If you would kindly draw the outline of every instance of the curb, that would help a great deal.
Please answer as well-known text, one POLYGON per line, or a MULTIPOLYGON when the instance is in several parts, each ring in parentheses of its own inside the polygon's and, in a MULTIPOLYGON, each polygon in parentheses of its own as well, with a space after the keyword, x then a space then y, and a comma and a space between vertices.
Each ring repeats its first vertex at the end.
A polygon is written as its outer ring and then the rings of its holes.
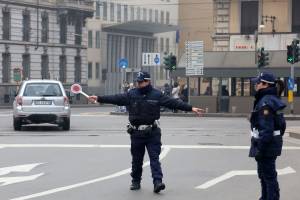
POLYGON ((289 137, 297 139, 300 139, 300 133, 294 132, 289 132, 289 137))
MULTIPOLYGON (((211 117, 236 118, 249 118, 250 114, 242 113, 205 113, 204 112, 203 117, 211 117)), ((162 112, 161 115, 161 116, 174 117, 197 117, 197 115, 193 113, 166 113, 162 112)), ((286 120, 291 121, 293 121, 300 120, 300 116, 298 115, 293 116, 291 115, 285 115, 286 120)), ((124 115, 128 115, 128 113, 120 112, 110 112, 111 115, 120 115, 120 116, 124 115)))

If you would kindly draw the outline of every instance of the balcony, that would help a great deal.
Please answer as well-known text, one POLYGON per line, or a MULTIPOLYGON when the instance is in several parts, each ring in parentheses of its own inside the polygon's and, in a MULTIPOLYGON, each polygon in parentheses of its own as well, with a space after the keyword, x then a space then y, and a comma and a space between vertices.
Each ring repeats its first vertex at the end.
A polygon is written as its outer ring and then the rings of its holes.
POLYGON ((66 9, 79 10, 83 11, 92 12, 94 11, 93 5, 93 1, 91 0, 57 0, 56 3, 57 7, 61 9, 66 9))

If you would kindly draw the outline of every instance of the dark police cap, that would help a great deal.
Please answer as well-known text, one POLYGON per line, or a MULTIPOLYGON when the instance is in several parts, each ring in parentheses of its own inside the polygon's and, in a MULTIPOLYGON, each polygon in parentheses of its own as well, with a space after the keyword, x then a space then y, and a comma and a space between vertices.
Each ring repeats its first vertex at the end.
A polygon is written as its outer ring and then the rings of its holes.
POLYGON ((252 82, 256 84, 262 82, 268 83, 271 84, 275 84, 275 76, 270 72, 261 72, 258 77, 251 79, 252 82))
POLYGON ((147 80, 151 80, 150 75, 148 72, 141 71, 139 72, 138 72, 136 80, 138 82, 146 81, 147 80))

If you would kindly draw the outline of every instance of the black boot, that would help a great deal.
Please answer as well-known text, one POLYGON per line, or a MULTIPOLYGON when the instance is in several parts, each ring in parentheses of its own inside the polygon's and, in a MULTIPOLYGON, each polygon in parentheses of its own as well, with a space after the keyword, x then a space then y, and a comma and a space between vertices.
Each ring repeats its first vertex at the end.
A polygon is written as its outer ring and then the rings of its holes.
POLYGON ((130 186, 130 190, 139 190, 140 188, 141 187, 139 182, 132 182, 132 184, 130 186))
POLYGON ((159 193, 160 191, 165 189, 165 184, 161 182, 157 183, 155 183, 154 186, 154 193, 159 193))

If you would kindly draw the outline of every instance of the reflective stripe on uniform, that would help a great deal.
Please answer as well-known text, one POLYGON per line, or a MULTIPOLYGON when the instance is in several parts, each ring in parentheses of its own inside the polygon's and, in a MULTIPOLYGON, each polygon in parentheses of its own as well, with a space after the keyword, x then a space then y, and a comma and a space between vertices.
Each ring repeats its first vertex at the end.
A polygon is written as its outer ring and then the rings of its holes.
MULTIPOLYGON (((259 136, 259 131, 256 129, 254 127, 252 131, 249 132, 251 132, 251 136, 257 139, 261 138, 259 136)), ((276 130, 273 132, 273 136, 279 136, 280 134, 280 130, 276 130)))

